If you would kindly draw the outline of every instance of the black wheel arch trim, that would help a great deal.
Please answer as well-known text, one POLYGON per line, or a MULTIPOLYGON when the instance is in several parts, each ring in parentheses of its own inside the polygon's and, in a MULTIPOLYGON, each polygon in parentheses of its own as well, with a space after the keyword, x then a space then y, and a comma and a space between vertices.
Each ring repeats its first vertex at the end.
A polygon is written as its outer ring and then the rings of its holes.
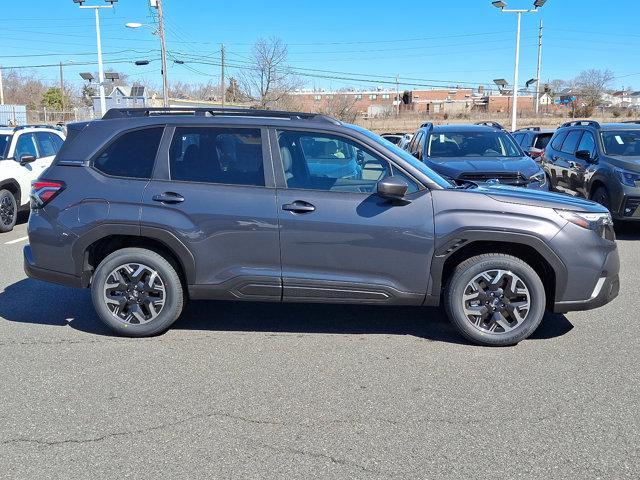
POLYGON ((5 189, 10 186, 15 189, 17 197, 16 202, 19 208, 21 205, 22 192, 19 184, 16 180, 11 178, 12 179, 6 179, 0 182, 0 190, 5 189))
POLYGON ((133 225, 108 223, 97 226, 80 237, 74 244, 72 248, 72 255, 75 266, 76 275, 82 278, 83 286, 88 286, 91 273, 87 268, 86 255, 89 247, 96 242, 107 237, 120 235, 130 236, 157 241, 174 254, 181 264, 188 284, 195 284, 196 273, 195 258, 189 249, 172 233, 159 228, 133 225))
POLYGON ((428 290, 428 295, 439 296, 443 287, 442 282, 445 262, 461 248, 471 245, 476 242, 493 242, 523 244, 532 248, 547 261, 554 271, 555 275, 555 302, 562 298, 567 284, 567 270, 566 266, 550 246, 538 237, 524 233, 508 232, 500 230, 466 229, 459 229, 441 238, 437 239, 432 262, 430 284, 428 290))

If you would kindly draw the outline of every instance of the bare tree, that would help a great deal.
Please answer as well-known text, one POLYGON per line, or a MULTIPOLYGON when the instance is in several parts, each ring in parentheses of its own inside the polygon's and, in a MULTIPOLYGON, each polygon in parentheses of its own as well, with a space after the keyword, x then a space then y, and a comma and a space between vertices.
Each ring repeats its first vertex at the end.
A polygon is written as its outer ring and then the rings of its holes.
POLYGON ((301 84, 287 64, 288 49, 280 38, 273 37, 269 39, 259 39, 253 47, 251 55, 251 65, 244 70, 240 78, 244 92, 252 100, 258 103, 260 107, 267 108, 275 106, 290 92, 300 87, 301 84))
POLYGON ((11 70, 3 72, 4 93, 6 103, 25 105, 29 108, 33 109, 37 108, 42 102, 44 94, 47 90, 47 86, 42 80, 38 78, 34 72, 24 71, 11 70))
POLYGON ((357 117, 358 112, 355 106, 357 102, 356 95, 352 94, 351 95, 343 93, 336 93, 329 98, 323 106, 318 109, 318 112, 335 118, 342 121, 350 123, 354 123, 357 117))
POLYGON ((574 80, 575 85, 579 92, 579 96, 582 102, 588 107, 593 108, 601 104, 603 94, 607 91, 609 86, 615 77, 612 72, 608 70, 589 69, 581 72, 574 80))

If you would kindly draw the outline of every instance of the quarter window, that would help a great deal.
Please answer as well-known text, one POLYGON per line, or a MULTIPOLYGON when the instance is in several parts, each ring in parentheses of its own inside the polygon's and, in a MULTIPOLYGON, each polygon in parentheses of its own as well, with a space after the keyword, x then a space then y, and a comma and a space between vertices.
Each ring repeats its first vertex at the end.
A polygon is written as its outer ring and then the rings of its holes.
POLYGON ((560 150, 561 147, 563 142, 566 137, 568 132, 565 131, 557 133, 551 144, 552 148, 556 150, 560 150))
POLYGON ((170 149, 170 171, 172 180, 222 184, 257 186, 265 186, 261 134, 260 129, 249 129, 214 127, 178 127, 175 132, 170 149))
POLYGON ((128 132, 119 137, 104 150, 94 161, 94 168, 108 175, 131 178, 140 178, 147 179, 151 177, 158 148, 164 127, 156 127, 128 132))
POLYGON ((372 151, 349 139, 334 135, 293 131, 278 131, 278 140, 287 188, 294 188, 368 194, 374 192, 378 181, 389 175, 401 176, 409 186, 408 193, 416 192, 418 188, 416 183, 372 151))

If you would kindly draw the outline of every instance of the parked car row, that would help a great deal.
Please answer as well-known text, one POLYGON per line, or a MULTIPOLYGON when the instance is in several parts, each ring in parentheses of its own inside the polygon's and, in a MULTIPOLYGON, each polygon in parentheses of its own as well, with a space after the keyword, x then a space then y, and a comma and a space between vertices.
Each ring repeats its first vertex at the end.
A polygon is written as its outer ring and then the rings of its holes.
MULTIPOLYGON (((595 308, 617 297, 619 261, 611 219, 606 209, 597 203, 545 191, 545 174, 505 130, 491 126, 421 126, 404 150, 366 130, 319 115, 294 112, 218 109, 175 110, 146 108, 109 110, 103 119, 68 125, 68 138, 52 164, 33 185, 28 245, 24 249, 24 265, 28 276, 73 287, 89 288, 99 318, 120 335, 149 336, 167 329, 179 317, 187 298, 266 301, 445 306, 449 318, 463 336, 482 345, 512 345, 534 333, 547 309, 557 312, 595 308), (493 176, 500 180, 477 185, 493 176)), ((627 135, 615 130, 613 142, 631 142, 627 135)))
POLYGON ((454 125, 436 126, 430 123, 423 124, 403 147, 408 152, 447 179, 461 185, 468 181, 497 183, 514 186, 553 191, 592 200, 606 207, 617 220, 640 220, 640 121, 602 124, 591 120, 577 120, 563 124, 559 129, 545 129, 538 127, 523 128, 509 134, 499 123, 483 122, 473 125, 454 125))
POLYGON ((19 210, 28 210, 31 185, 45 169, 49 167, 54 157, 62 146, 66 136, 60 129, 43 125, 25 125, 16 127, 0 127, 0 232, 8 232, 14 228, 19 210))

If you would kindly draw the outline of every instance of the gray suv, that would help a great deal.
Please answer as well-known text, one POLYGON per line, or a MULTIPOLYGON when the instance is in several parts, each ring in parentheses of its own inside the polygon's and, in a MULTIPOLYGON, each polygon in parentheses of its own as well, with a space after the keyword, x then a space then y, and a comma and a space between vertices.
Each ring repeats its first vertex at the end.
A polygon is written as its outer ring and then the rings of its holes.
POLYGON ((202 299, 433 306, 443 303, 452 322, 464 337, 483 345, 512 345, 530 336, 541 322, 545 309, 560 312, 597 308, 617 296, 619 260, 610 216, 605 208, 587 200, 500 185, 481 187, 469 182, 456 187, 406 152, 364 129, 316 114, 232 109, 114 109, 100 120, 69 125, 67 140, 52 165, 33 186, 28 246, 24 249, 25 270, 30 277, 91 290, 98 317, 119 334, 146 337, 166 330, 180 315, 186 299, 202 299))

